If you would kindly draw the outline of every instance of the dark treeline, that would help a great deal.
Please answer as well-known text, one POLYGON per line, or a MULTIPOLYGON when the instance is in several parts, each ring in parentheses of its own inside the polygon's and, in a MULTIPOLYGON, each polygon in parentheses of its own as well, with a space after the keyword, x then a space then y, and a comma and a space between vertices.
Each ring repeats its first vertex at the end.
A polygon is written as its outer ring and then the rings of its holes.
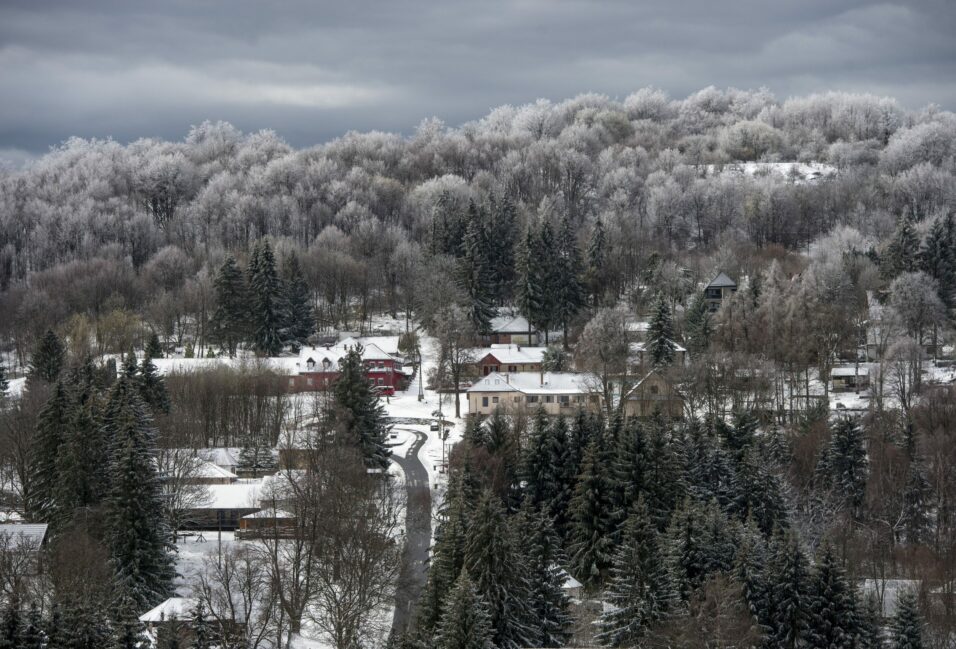
MULTIPOLYGON (((169 343, 204 342, 215 306, 215 279, 229 254, 248 267, 258 240, 271 238, 278 262, 297 254, 304 280, 302 285, 321 324, 350 325, 363 322, 370 312, 421 309, 419 288, 464 257, 458 289, 467 293, 474 321, 484 323, 489 304, 518 301, 539 325, 564 329, 582 298, 576 285, 567 286, 566 306, 546 304, 551 293, 537 282, 516 291, 519 270, 546 255, 545 268, 523 268, 530 277, 574 276, 589 286, 592 300, 631 297, 659 265, 684 250, 679 264, 696 281, 718 266, 734 276, 750 274, 767 262, 759 247, 799 250, 838 225, 854 228, 878 254, 903 220, 919 231, 953 203, 954 117, 933 107, 907 112, 891 99, 835 93, 778 101, 768 93, 708 88, 680 101, 646 88, 620 102, 589 94, 564 102, 500 107, 479 121, 451 130, 435 120, 424 121, 414 136, 354 133, 318 147, 294 151, 269 131, 244 135, 226 123, 205 123, 194 128, 182 142, 142 140, 129 144, 71 139, 23 171, 5 171, 0 180, 0 297, 4 314, 0 335, 14 343, 22 363, 37 336, 54 325, 73 345, 96 346, 93 351, 123 351, 141 339, 143 319, 169 343), (731 162, 792 160, 825 163, 836 169, 811 182, 780 174, 719 172, 731 162)), ((275 340, 257 340, 259 349, 273 348, 275 340)))
POLYGON ((443 502, 426 589, 419 608, 416 630, 404 640, 406 646, 447 649, 477 646, 516 647, 587 644, 595 635, 602 645, 616 647, 945 647, 956 627, 950 596, 954 576, 955 481, 950 466, 953 422, 941 425, 937 412, 952 412, 956 391, 940 388, 918 414, 912 444, 891 432, 895 425, 879 415, 830 422, 824 411, 811 412, 791 427, 763 429, 751 415, 736 415, 728 422, 610 421, 588 414, 550 420, 541 412, 527 420, 496 414, 485 421, 470 419, 464 441, 454 448, 448 492, 443 502), (882 621, 885 592, 878 576, 894 574, 915 580, 902 589, 894 620, 882 621), (560 589, 567 575, 556 567, 565 567, 597 601, 572 605, 560 589), (870 588, 859 588, 863 578, 870 578, 870 588), (460 636, 466 628, 471 635, 470 644, 460 636))

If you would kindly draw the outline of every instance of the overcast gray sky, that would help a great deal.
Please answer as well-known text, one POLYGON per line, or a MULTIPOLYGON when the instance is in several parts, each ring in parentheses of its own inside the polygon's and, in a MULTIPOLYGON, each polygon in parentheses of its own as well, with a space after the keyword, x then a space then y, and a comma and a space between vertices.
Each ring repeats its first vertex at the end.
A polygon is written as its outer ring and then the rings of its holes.
POLYGON ((436 116, 453 126, 472 119, 503 103, 525 103, 540 97, 558 100, 591 90, 620 98, 645 85, 655 85, 680 98, 704 86, 767 87, 778 97, 835 89, 893 95, 912 109, 933 101, 948 109, 956 109, 956 0, 931 0, 877 3, 858 0, 378 0, 286 0, 0 0, 0 154, 38 153, 70 136, 111 137, 124 142, 146 135, 181 140, 191 125, 206 119, 226 119, 246 131, 271 127, 296 147, 322 142, 352 129, 410 132, 424 117, 436 116))

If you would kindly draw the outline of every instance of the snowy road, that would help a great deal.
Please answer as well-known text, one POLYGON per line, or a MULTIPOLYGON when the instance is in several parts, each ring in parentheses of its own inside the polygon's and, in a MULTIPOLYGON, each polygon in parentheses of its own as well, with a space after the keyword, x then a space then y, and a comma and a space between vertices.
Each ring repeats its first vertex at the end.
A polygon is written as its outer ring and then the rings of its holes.
POLYGON ((426 578, 426 566, 431 538, 431 498, 428 473, 418 456, 419 451, 427 440, 427 436, 422 432, 397 427, 393 429, 415 435, 415 440, 404 453, 395 453, 392 458, 404 471, 407 494, 406 519, 406 545, 404 550, 395 603, 395 609, 392 628, 397 635, 406 630, 412 618, 414 605, 418 600, 426 578))

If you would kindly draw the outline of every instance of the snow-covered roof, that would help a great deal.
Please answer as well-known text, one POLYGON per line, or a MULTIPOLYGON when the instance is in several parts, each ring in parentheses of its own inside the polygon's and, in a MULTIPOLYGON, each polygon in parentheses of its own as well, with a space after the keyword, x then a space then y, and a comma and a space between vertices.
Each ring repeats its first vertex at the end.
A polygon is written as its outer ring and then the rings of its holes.
POLYGON ((19 513, 15 511, 2 511, 0 514, 0 523, 23 523, 23 516, 19 513))
POLYGON ((862 364, 858 367, 852 366, 846 366, 836 367, 831 369, 831 377, 843 377, 866 376, 870 375, 868 365, 862 364))
POLYGON ((590 387, 596 381, 596 377, 587 373, 553 372, 547 372, 542 375, 538 373, 492 373, 475 382, 467 392, 519 392, 527 394, 583 394, 591 391, 590 387))
POLYGON ((706 288, 734 288, 738 285, 723 272, 720 272, 707 286, 706 288))
POLYGON ((347 338, 333 346, 325 347, 305 347, 301 349, 298 358, 295 362, 295 369, 300 372, 306 371, 311 360, 317 368, 327 367, 332 370, 337 369, 340 362, 355 345, 361 343, 363 348, 362 357, 363 361, 392 361, 400 365, 402 360, 385 351, 374 342, 362 343, 361 339, 347 338))
POLYGON ((669 384, 671 383, 668 380, 656 370, 651 370, 632 387, 628 392, 625 398, 630 398, 639 387, 652 376, 655 375, 663 381, 669 384))
POLYGON ((252 509, 258 507, 259 495, 262 485, 262 480, 242 480, 231 484, 211 485, 205 486, 209 494, 209 498, 207 502, 197 506, 197 509, 252 509))
POLYGON ((243 516, 242 519, 290 519, 295 518, 295 515, 285 510, 268 508, 243 516))
MULTIPOLYGON (((647 342, 635 342, 629 344, 629 351, 632 356, 647 351, 647 347, 651 343, 647 342)), ((686 348, 685 348, 671 339, 671 342, 674 348, 675 352, 686 352, 686 348)))
POLYGON ((507 313, 503 313, 496 316, 491 319, 490 328, 493 333, 527 333, 534 328, 529 328, 529 322, 524 316, 507 313))
POLYGON ((187 620, 192 618, 195 612, 198 602, 195 598, 177 597, 171 597, 149 611, 143 614, 139 618, 140 621, 146 623, 154 623, 175 620, 187 620))
POLYGON ((41 545, 47 533, 48 525, 44 523, 40 524, 5 523, 0 525, 0 535, 6 542, 15 543, 25 542, 38 547, 41 545))
POLYGON ((238 479, 237 475, 214 463, 197 457, 196 459, 197 465, 196 469, 191 477, 198 478, 212 479, 216 478, 223 479, 238 479))
POLYGON ((474 357, 480 361, 490 355, 503 364, 540 363, 547 348, 545 347, 529 347, 513 344, 494 344, 489 347, 484 348, 480 348, 475 351, 474 357))
POLYGON ((197 456, 220 467, 234 467, 238 464, 239 448, 223 447, 211 447, 213 448, 197 449, 197 456))

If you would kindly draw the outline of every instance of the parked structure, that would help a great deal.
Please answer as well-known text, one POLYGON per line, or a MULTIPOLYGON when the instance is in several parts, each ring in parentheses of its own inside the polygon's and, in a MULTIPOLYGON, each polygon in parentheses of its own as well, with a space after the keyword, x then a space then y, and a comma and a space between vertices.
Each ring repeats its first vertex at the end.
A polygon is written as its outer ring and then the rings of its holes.
POLYGON ((724 301, 730 298, 737 290, 737 284, 722 271, 705 287, 705 299, 709 311, 716 312, 720 308, 724 301))
POLYGON ((684 400, 672 382, 661 373, 656 370, 652 370, 627 393, 625 400, 625 415, 642 418, 652 416, 658 412, 667 417, 678 418, 683 416, 684 400))
POLYGON ((535 409, 542 405, 548 415, 571 414, 580 408, 596 411, 600 409, 600 398, 597 392, 598 380, 594 375, 583 373, 492 373, 477 381, 468 391, 469 414, 490 415, 498 406, 505 410, 535 409))
POLYGON ((525 317, 513 313, 503 312, 493 318, 491 322, 490 333, 481 337, 481 343, 487 345, 502 344, 536 345, 539 340, 539 332, 531 326, 525 317))

